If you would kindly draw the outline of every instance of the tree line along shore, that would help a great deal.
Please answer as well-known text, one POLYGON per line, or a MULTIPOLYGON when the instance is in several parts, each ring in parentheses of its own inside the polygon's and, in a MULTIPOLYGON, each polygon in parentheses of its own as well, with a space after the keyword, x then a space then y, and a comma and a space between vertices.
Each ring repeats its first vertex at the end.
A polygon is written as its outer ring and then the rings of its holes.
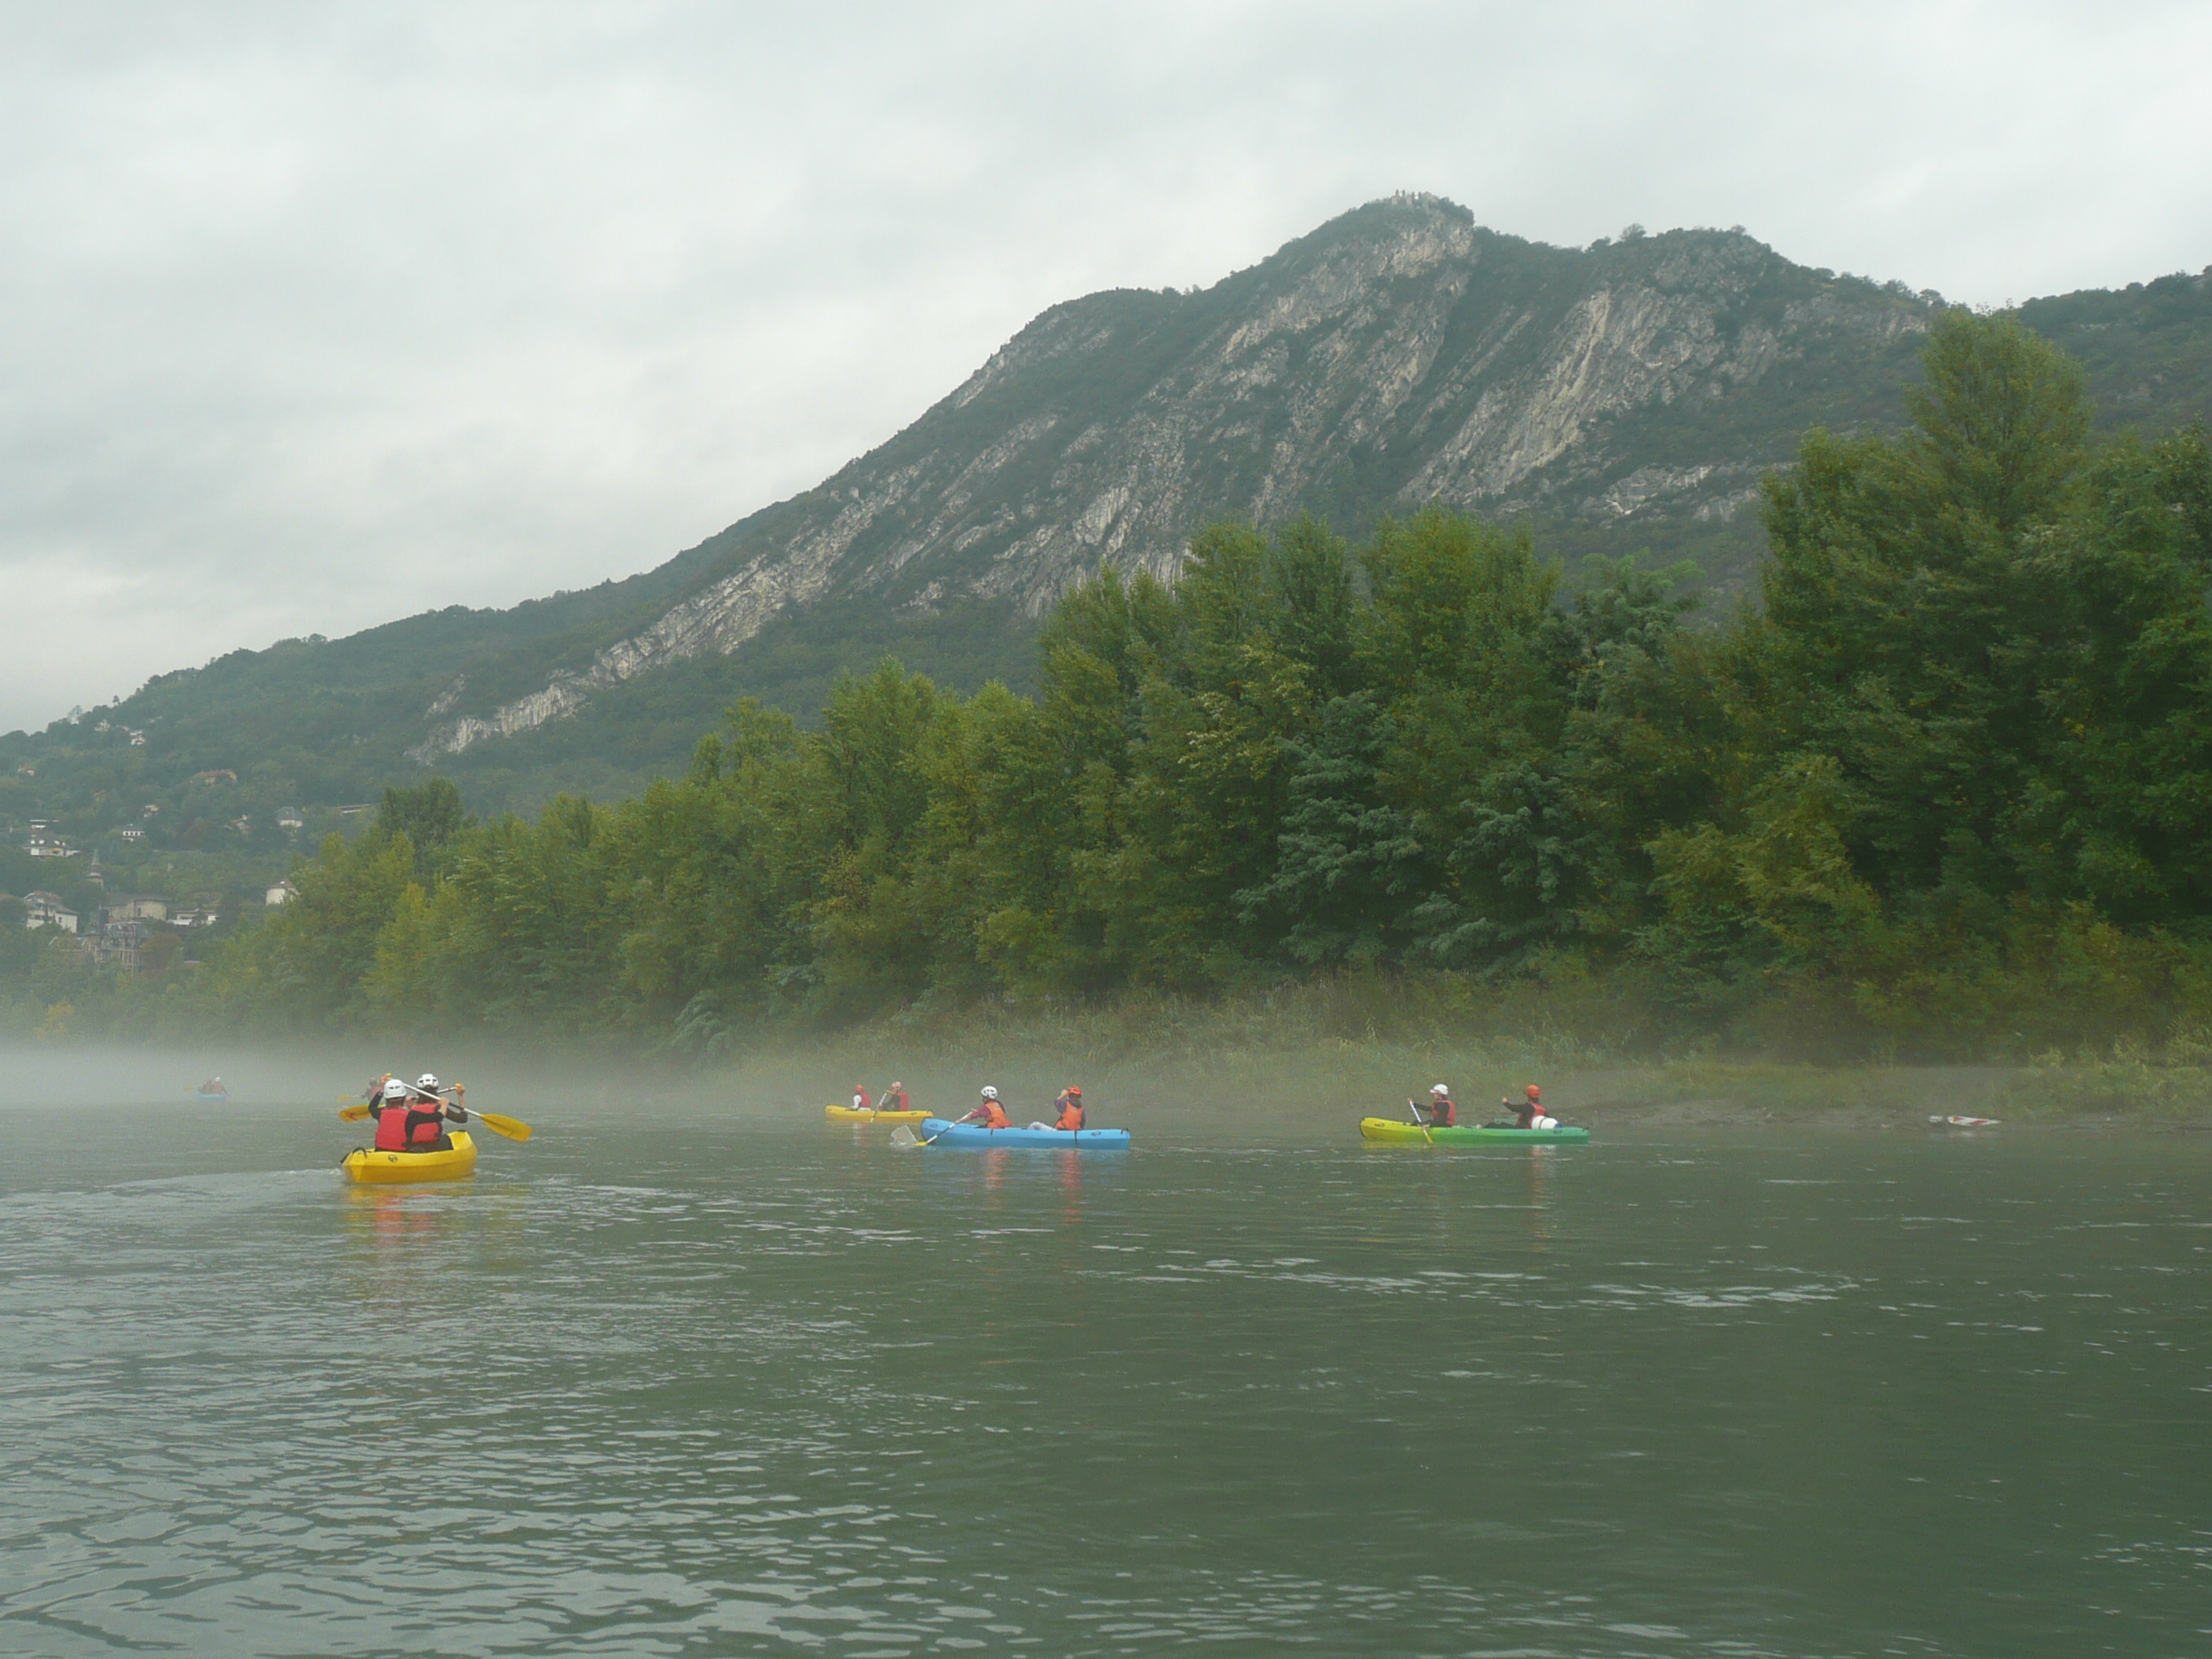
POLYGON ((2022 1061, 2040 1054, 2194 1067, 2212 1050, 2212 454, 2204 432, 2094 443, 2081 367, 2012 319, 1949 312, 1934 326, 1902 435, 1806 434, 1796 466, 1765 479, 1759 603, 1701 617, 1682 568, 1606 563, 1570 592, 1527 533, 1435 507, 1382 525, 1356 549, 1319 520, 1208 529, 1173 586, 1109 570, 1067 594, 1042 629, 1036 698, 994 684, 961 698, 891 662, 837 684, 813 727, 748 699, 700 743, 689 772, 612 805, 564 797, 535 818, 471 819, 450 781, 391 790, 372 825, 300 862, 294 899, 187 974, 102 974, 64 951, 14 945, 0 967, 0 1013, 15 1030, 59 1036, 408 1030, 604 1036, 710 1056, 787 1036, 896 1021, 939 1027, 1051 1008, 1287 1006, 1330 984, 1368 986, 1399 1033, 1561 1030, 1593 1055, 1741 1051, 1834 1060, 2022 1061))

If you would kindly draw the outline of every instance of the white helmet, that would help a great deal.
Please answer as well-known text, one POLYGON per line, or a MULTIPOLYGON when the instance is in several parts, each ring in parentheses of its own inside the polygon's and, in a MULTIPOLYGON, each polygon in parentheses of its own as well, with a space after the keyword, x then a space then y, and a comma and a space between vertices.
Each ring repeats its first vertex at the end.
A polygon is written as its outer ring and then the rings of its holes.
POLYGON ((440 1080, 435 1074, 426 1072, 416 1079, 416 1087, 418 1091, 427 1093, 437 1093, 441 1087, 440 1080))
POLYGON ((986 1099, 995 1101, 999 1098, 998 1092, 994 1087, 987 1085, 981 1090, 981 1097, 986 1099))
POLYGON ((404 1099, 409 1092, 409 1088, 404 1079, 395 1074, 386 1078, 382 1086, 382 1096, 387 1099, 404 1099))
POLYGON ((1448 1096, 1449 1091, 1445 1084, 1439 1083, 1431 1086, 1431 1094, 1437 1096, 1448 1096))

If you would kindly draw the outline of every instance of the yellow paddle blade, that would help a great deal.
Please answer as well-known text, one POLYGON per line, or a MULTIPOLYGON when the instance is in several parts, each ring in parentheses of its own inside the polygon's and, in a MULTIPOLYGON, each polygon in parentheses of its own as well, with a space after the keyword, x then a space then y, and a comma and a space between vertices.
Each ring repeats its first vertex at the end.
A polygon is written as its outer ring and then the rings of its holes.
POLYGON ((365 1103, 355 1102, 343 1105, 338 1114, 341 1120, 349 1121, 359 1121, 367 1120, 371 1115, 371 1108, 365 1103))
POLYGON ((512 1117, 499 1114, 472 1110, 471 1115, 497 1133, 517 1142, 526 1142, 534 1133, 532 1125, 512 1117))

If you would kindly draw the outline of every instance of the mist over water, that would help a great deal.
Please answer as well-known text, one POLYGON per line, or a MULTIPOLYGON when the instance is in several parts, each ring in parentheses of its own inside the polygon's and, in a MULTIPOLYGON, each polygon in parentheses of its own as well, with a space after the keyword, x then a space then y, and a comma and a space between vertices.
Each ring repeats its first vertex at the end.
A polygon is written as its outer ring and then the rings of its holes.
MULTIPOLYGON (((819 1109, 854 1079, 801 1061, 719 1076, 373 1055, 17 1056, 0 1115, 11 1140, 0 1194, 0 1652, 1152 1654, 1163 1652, 1933 1655, 2183 1654, 2207 1643, 2212 1368, 2212 1150, 2194 1136, 1604 1133, 1589 1146, 1441 1154, 1361 1145, 1355 1104, 1264 1115, 1244 1091, 1167 1067, 1155 1092, 1100 1091, 1096 1121, 1138 1132, 1127 1155, 894 1152, 880 1130, 826 1127, 819 1109), (333 1166, 362 1132, 334 1119, 336 1097, 380 1070, 425 1066, 469 1080, 471 1102, 537 1124, 526 1146, 483 1135, 478 1176, 450 1188, 349 1189, 333 1166), (217 1071, 240 1103, 217 1117, 188 1091, 217 1071)), ((1042 1081, 1002 1075, 1020 1119, 1042 1081)))

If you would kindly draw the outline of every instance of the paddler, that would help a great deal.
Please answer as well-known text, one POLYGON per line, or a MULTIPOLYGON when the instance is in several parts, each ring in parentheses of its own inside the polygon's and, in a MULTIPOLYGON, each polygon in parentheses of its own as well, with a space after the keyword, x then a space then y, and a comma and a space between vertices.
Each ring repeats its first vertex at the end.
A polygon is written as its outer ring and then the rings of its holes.
MULTIPOLYGON (((1427 1113, 1425 1126, 1431 1127, 1457 1127, 1456 1109, 1446 1085, 1440 1083, 1432 1086, 1425 1109, 1427 1113)), ((1410 1099, 1407 1103, 1418 1124, 1424 1121, 1421 1114, 1425 1108, 1410 1099)))
POLYGON ((388 1073, 368 1089, 368 1097, 375 1116, 374 1151, 398 1152, 408 1150, 407 1125, 411 1091, 403 1080, 388 1073))
MULTIPOLYGON (((450 1150, 452 1144, 444 1125, 465 1123, 470 1116, 464 1107, 445 1102, 441 1097, 448 1091, 434 1073, 422 1074, 409 1091, 403 1123, 404 1144, 399 1150, 419 1152, 450 1150)), ((379 1130, 380 1147, 384 1131, 381 1115, 379 1130)), ((386 1100, 391 1098, 387 1085, 386 1100)))
POLYGON ((1079 1132, 1085 1128, 1085 1116, 1080 1085, 1071 1085, 1055 1098, 1058 1117, 1053 1127, 1060 1131, 1079 1132))
POLYGON ((981 1089, 978 1105, 957 1121, 961 1123, 977 1123, 989 1130, 1011 1127, 1011 1121, 1000 1102, 998 1092, 995 1087, 987 1085, 981 1089))
POLYGON ((1542 1108, 1540 1085, 1532 1083, 1524 1086, 1522 1099, 1516 1103, 1509 1097, 1501 1101, 1501 1107, 1515 1113, 1515 1127, 1523 1129, 1548 1129, 1559 1127, 1557 1119, 1547 1115, 1542 1108))
POLYGON ((904 1113, 911 1110, 910 1097, 902 1081, 894 1080, 882 1099, 880 1110, 904 1113))
POLYGON ((852 1110, 866 1113, 871 1109, 871 1099, 864 1086, 857 1082, 853 1087, 852 1110))

